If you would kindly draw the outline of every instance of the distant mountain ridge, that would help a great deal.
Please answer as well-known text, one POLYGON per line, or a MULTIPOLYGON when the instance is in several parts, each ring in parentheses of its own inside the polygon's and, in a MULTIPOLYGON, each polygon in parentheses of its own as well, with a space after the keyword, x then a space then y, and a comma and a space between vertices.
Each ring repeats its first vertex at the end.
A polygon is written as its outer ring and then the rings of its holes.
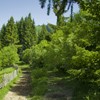
POLYGON ((36 27, 36 33, 37 33, 41 32, 42 28, 42 26, 44 25, 45 26, 45 27, 47 31, 47 32, 52 33, 54 32, 56 25, 50 24, 45 25, 44 24, 43 25, 39 25, 37 26, 36 27))

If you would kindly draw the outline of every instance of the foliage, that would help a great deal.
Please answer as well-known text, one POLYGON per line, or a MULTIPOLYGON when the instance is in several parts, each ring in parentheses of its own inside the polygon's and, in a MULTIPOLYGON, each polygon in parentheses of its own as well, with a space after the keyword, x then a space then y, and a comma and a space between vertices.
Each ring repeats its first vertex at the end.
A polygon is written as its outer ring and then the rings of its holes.
POLYGON ((0 56, 1 66, 2 68, 9 67, 13 66, 13 65, 19 61, 19 57, 17 53, 17 48, 13 45, 9 46, 8 46, 1 49, 0 54, 1 52, 0 56))
MULTIPOLYGON (((63 17, 63 14, 69 10, 71 6, 71 18, 73 14, 73 3, 76 2, 76 0, 48 0, 47 13, 48 15, 50 14, 50 9, 51 9, 51 7, 53 8, 53 12, 55 13, 56 16, 57 16, 57 24, 59 26, 63 25, 64 22, 64 20, 61 19, 65 17, 63 17), (52 7, 53 6, 53 7, 52 7), (66 9, 67 8, 67 9, 66 9)), ((41 8, 44 8, 45 7, 45 4, 47 0, 39 0, 41 6, 41 8)), ((77 0, 77 1, 79 1, 77 0)))
POLYGON ((44 39, 41 43, 32 47, 32 51, 33 51, 31 55, 32 55, 32 64, 35 68, 36 66, 39 67, 43 67, 43 60, 44 56, 47 51, 45 48, 49 46, 48 42, 45 40, 44 39))
MULTIPOLYGON (((80 89, 85 90, 82 88, 87 87, 86 92, 84 91, 79 92, 83 94, 84 95, 80 95, 78 91, 77 93, 81 96, 78 98, 83 98, 83 100, 90 98, 92 94, 99 94, 100 92, 99 93, 100 73, 100 69, 99 71, 100 63, 100 41, 99 34, 100 30, 99 25, 100 23, 95 20, 94 19, 88 11, 80 11, 80 13, 74 15, 73 21, 71 24, 69 20, 64 27, 63 25, 61 28, 51 35, 51 41, 42 40, 40 43, 30 48, 32 57, 31 61, 32 61, 31 65, 35 67, 41 68, 45 68, 50 70, 57 69, 65 74, 68 73, 71 77, 72 78, 77 80, 81 86, 80 89)), ((97 95, 93 95, 92 97, 98 98, 98 96, 97 95)))
POLYGON ((33 89, 32 87, 33 91, 32 89, 33 92, 33 95, 44 95, 47 90, 47 73, 45 69, 44 69, 37 68, 33 70, 31 74, 32 81, 32 85, 33 89))
POLYGON ((56 30, 56 26, 51 24, 46 24, 48 25, 43 25, 39 26, 41 25, 37 26, 36 27, 36 35, 37 43, 39 43, 43 40, 51 41, 51 34, 56 30))
POLYGON ((25 63, 31 64, 31 58, 32 60, 31 56, 32 58, 31 53, 32 52, 31 49, 27 49, 25 50, 24 50, 22 54, 22 58, 25 63))
POLYGON ((31 16, 30 12, 28 16, 24 18, 22 17, 20 21, 16 23, 17 25, 18 30, 19 42, 20 48, 19 46, 18 52, 20 56, 21 60, 22 58, 22 54, 23 50, 27 49, 28 48, 29 48, 36 43, 36 39, 35 28, 35 24, 34 20, 32 20, 31 16))
POLYGON ((8 67, 10 68, 6 68, 0 71, 0 75, 2 75, 6 73, 7 74, 12 72, 16 69, 12 67, 8 67))
POLYGON ((41 30, 38 34, 38 38, 37 36, 38 40, 38 42, 39 44, 41 40, 46 40, 44 39, 48 40, 50 37, 49 36, 50 34, 47 29, 45 25, 42 25, 41 30))
POLYGON ((10 67, 8 68, 6 68, 2 70, 0 70, 0 83, 3 82, 3 75, 6 74, 13 72, 15 69, 16 68, 10 67))
POLYGON ((17 27, 14 21, 14 19, 12 16, 5 27, 5 25, 2 26, 1 33, 1 38, 0 36, 1 40, 0 38, 3 48, 4 46, 8 46, 12 44, 15 44, 13 45, 18 44, 19 40, 18 41, 17 27))

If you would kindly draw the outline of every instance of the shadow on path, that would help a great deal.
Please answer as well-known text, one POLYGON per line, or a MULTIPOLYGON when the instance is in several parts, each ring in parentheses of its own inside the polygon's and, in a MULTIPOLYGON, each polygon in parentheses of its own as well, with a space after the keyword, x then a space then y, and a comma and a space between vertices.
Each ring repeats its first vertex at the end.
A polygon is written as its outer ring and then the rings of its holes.
POLYGON ((24 96, 28 96, 29 95, 31 91, 30 78, 30 73, 28 69, 29 68, 25 68, 23 69, 22 70, 22 76, 21 76, 19 81, 17 82, 16 86, 11 89, 12 92, 14 92, 19 95, 24 96))
POLYGON ((31 81, 30 77, 30 73, 28 68, 24 68, 23 70, 22 68, 22 75, 19 80, 20 81, 17 81, 16 85, 13 87, 12 88, 5 97, 6 99, 3 100, 16 100, 14 99, 18 100, 28 100, 26 99, 20 99, 21 96, 21 98, 25 98, 30 95, 31 91, 31 86, 30 81, 31 81), (19 98, 19 99, 18 99, 18 98, 19 98))

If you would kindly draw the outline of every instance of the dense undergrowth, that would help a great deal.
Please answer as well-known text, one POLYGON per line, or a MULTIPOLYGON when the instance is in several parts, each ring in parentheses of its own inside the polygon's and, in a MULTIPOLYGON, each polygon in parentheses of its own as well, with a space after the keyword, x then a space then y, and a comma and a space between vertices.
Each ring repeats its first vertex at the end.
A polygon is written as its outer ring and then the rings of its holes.
POLYGON ((32 88, 32 92, 30 98, 33 100, 50 100, 48 99, 52 100, 54 99, 61 100, 65 100, 69 98, 72 100, 95 100, 93 99, 99 100, 100 96, 100 93, 96 91, 98 91, 98 86, 97 88, 95 84, 81 82, 81 81, 74 77, 69 75, 68 73, 65 74, 60 72, 56 69, 57 70, 47 70, 43 68, 37 68, 33 70, 31 74, 32 84, 31 82, 32 88))

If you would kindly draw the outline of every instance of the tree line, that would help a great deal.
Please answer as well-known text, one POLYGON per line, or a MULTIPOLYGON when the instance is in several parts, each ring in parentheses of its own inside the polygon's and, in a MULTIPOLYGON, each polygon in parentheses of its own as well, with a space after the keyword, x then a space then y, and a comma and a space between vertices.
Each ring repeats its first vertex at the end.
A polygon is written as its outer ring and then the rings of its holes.
POLYGON ((0 60, 2 63, 0 67, 0 68, 2 67, 3 68, 4 66, 8 67, 13 65, 15 63, 19 61, 19 56, 21 59, 21 55, 24 49, 25 50, 26 48, 30 48, 34 43, 35 45, 35 25, 34 21, 31 17, 31 15, 30 13, 27 17, 23 18, 21 18, 21 20, 17 22, 15 22, 13 17, 12 17, 8 20, 7 24, 2 26, 0 33, 0 50, 1 50, 0 52, 2 52, 0 56, 0 60), (5 64, 8 63, 8 65, 5 64))
POLYGON ((7 24, 2 25, 2 27, 0 31, 0 63, 1 61, 0 65, 0 69, 1 69, 12 66, 19 61, 24 60, 22 59, 23 57, 23 51, 27 49, 30 49, 32 46, 37 44, 44 39, 50 40, 50 35, 52 30, 53 32, 53 28, 51 26, 55 27, 54 26, 54 25, 49 24, 47 25, 35 26, 34 18, 33 20, 30 13, 24 18, 22 17, 19 21, 15 22, 13 17, 11 16, 7 23, 7 24))

